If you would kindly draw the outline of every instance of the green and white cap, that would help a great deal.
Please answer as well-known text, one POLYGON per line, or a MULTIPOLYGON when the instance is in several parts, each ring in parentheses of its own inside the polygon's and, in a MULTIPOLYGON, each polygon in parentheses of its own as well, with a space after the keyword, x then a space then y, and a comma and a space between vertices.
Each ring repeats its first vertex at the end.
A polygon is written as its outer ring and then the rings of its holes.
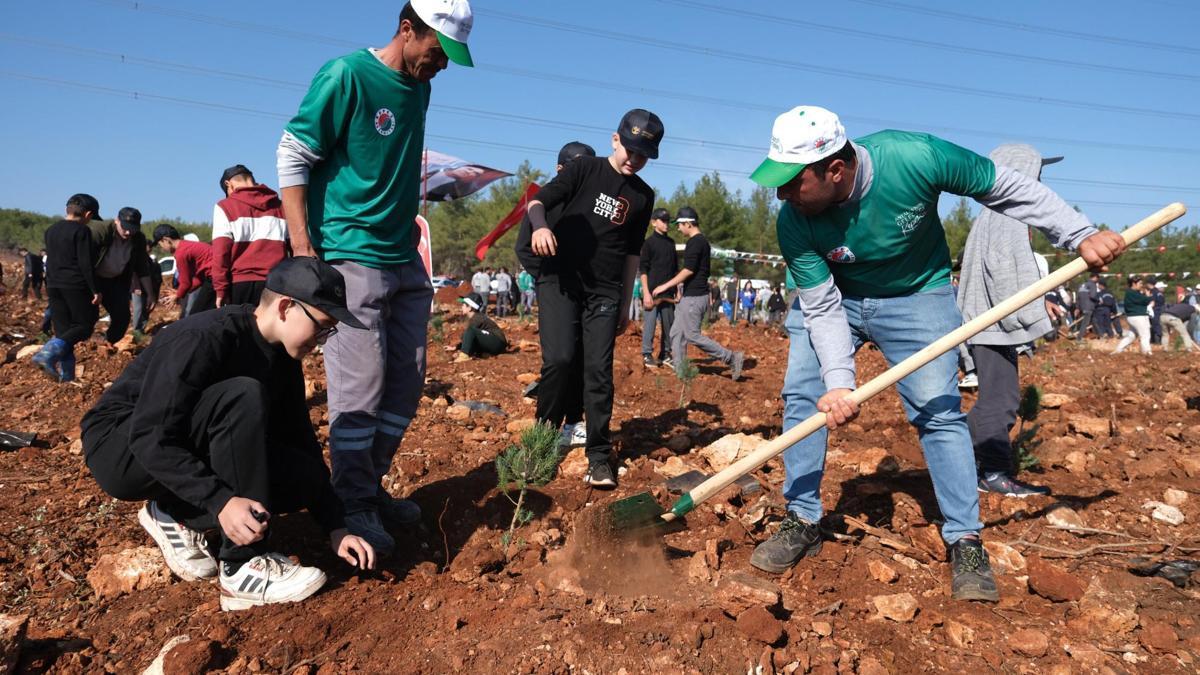
POLYGON ((847 141, 845 130, 837 115, 826 109, 815 106, 799 106, 775 118, 768 156, 750 176, 751 180, 765 187, 772 188, 780 187, 794 178, 809 164, 819 161, 834 154, 841 149, 847 141))
POLYGON ((468 0, 410 0, 410 5, 423 22, 435 30, 441 46, 450 60, 459 65, 471 68, 474 64, 467 45, 468 38, 473 26, 473 14, 468 0))

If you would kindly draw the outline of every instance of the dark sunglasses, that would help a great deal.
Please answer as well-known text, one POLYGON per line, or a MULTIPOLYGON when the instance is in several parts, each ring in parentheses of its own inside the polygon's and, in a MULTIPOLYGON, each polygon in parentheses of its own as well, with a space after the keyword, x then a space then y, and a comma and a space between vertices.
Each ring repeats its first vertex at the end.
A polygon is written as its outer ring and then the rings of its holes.
POLYGON ((324 344, 328 338, 337 333, 337 326, 324 327, 313 316, 303 304, 292 298, 293 303, 300 308, 305 315, 318 329, 315 335, 315 339, 318 344, 324 344))

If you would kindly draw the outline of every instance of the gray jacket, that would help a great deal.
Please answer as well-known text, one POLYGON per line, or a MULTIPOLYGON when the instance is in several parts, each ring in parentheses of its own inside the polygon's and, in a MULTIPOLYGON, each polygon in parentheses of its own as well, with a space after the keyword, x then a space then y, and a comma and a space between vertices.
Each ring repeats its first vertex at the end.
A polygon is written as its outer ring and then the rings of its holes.
MULTIPOLYGON (((969 321, 1037 281, 1043 276, 1031 247, 1028 225, 985 207, 975 219, 965 244, 957 300, 965 322, 969 321)), ((1052 325, 1045 309, 1044 300, 1040 298, 968 340, 970 344, 1006 346, 1029 343, 1051 331, 1052 325)), ((989 156, 998 167, 1007 167, 1037 180, 1045 161, 1036 149, 1026 144, 1004 144, 995 149, 989 156)))

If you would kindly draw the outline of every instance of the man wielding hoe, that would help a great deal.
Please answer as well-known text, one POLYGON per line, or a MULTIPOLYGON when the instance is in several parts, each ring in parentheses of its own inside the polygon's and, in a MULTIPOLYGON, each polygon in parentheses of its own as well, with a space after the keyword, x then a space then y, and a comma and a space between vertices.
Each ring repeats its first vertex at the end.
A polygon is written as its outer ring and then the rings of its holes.
POLYGON ((708 279, 711 265, 711 246, 700 230, 699 214, 691 206, 684 206, 679 209, 675 222, 686 239, 682 269, 673 277, 653 289, 653 296, 668 292, 682 283, 682 294, 676 309, 676 321, 671 331, 672 353, 675 357, 675 368, 678 373, 682 371, 689 343, 695 345, 731 368, 731 379, 737 381, 741 377, 744 360, 744 352, 729 350, 701 332, 702 322, 709 303, 708 279))
MULTIPOLYGON (((783 392, 785 429, 820 411, 827 415, 827 428, 833 429, 858 415, 858 406, 849 396, 855 387, 855 351, 867 340, 877 345, 890 365, 896 364, 961 325, 961 319, 950 283, 950 255, 937 211, 937 199, 942 192, 969 196, 992 210, 1040 229, 1058 246, 1076 250, 1094 268, 1102 267, 1124 252, 1125 243, 1118 233, 1097 231, 1086 219, 1038 181, 941 139, 926 134, 886 130, 849 142, 837 115, 820 107, 800 106, 781 115, 775 120, 768 157, 750 177, 758 184, 776 189, 782 204, 776 232, 788 267, 788 282, 800 290, 786 321, 791 344, 783 392)), ((976 471, 972 445, 956 384, 957 355, 952 349, 899 382, 898 389, 909 421, 917 428, 943 518, 942 535, 950 550, 953 598, 996 601, 999 594, 981 541, 976 471)), ((754 550, 751 565, 777 574, 821 549, 821 483, 828 431, 822 429, 786 449, 784 494, 789 510, 777 533, 754 550)))
POLYGON ((431 80, 452 61, 463 66, 473 65, 466 43, 474 21, 467 0, 412 0, 403 6, 397 30, 386 47, 360 50, 328 62, 318 71, 294 118, 288 123, 277 150, 279 182, 293 253, 297 256, 319 256, 345 277, 347 308, 365 327, 342 330, 323 348, 327 376, 333 487, 344 504, 348 530, 367 539, 382 557, 391 553, 396 543, 383 524, 410 525, 420 522, 420 508, 411 501, 394 499, 380 484, 417 409, 424 382, 428 322, 434 289, 416 250, 420 230, 416 229, 425 127, 431 80))

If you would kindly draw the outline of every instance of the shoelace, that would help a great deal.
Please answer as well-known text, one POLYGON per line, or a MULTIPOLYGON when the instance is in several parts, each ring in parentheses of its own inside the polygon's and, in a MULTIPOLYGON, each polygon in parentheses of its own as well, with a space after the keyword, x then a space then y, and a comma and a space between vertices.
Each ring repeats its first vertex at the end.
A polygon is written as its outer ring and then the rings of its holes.
POLYGON ((184 538, 189 547, 203 551, 207 549, 207 541, 202 532, 188 528, 181 527, 184 533, 184 538))
POLYGON ((273 574, 282 576, 288 567, 292 565, 291 560, 282 554, 274 553, 268 553, 258 557, 260 562, 258 566, 266 575, 269 580, 273 574))
POLYGON ((960 570, 972 572, 979 570, 982 565, 984 559, 982 548, 978 546, 973 546, 963 545, 959 547, 960 570))

